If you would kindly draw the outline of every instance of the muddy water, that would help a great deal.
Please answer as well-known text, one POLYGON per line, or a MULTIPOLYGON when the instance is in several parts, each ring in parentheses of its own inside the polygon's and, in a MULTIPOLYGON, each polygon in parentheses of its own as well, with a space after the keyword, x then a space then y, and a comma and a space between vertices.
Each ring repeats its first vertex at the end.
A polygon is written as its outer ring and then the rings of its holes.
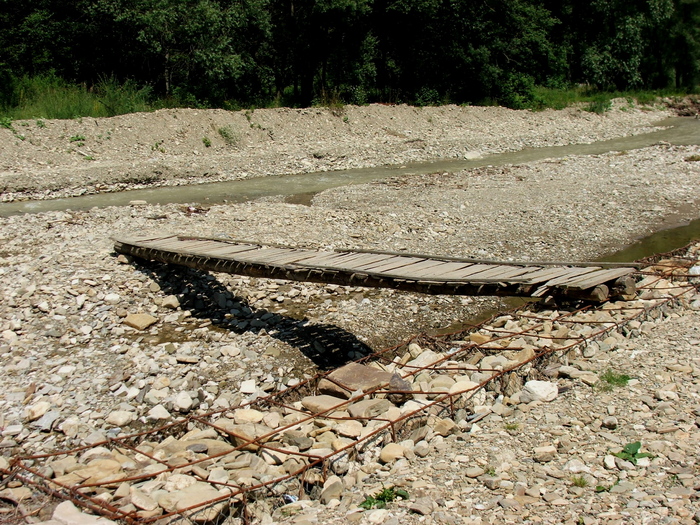
POLYGON ((590 155, 641 148, 664 142, 676 145, 700 145, 700 121, 692 118, 672 118, 659 123, 659 130, 645 134, 585 144, 524 149, 520 151, 489 155, 479 159, 463 160, 444 160, 404 166, 388 166, 276 177, 263 177, 238 181, 174 187, 164 187, 50 200, 17 202, 0 204, 0 216, 48 211, 88 209, 93 207, 124 206, 135 200, 143 200, 149 203, 203 203, 242 202, 268 196, 285 195, 289 202, 308 203, 315 193, 331 188, 397 176, 432 173, 442 171, 454 171, 491 165, 522 164, 549 158, 573 155, 590 155))

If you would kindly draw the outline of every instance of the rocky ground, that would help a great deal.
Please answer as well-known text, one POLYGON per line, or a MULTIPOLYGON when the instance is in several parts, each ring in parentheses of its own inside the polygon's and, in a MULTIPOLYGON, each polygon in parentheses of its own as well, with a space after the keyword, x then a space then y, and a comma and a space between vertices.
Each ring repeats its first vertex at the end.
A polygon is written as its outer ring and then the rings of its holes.
MULTIPOLYGON (((498 304, 494 300, 396 293, 391 291, 280 282, 166 268, 160 265, 120 259, 113 253, 110 235, 137 230, 221 236, 321 248, 376 248, 486 258, 591 260, 664 226, 697 218, 700 164, 693 161, 700 148, 660 145, 640 150, 404 178, 330 190, 315 196, 310 206, 286 203, 280 198, 226 206, 145 205, 0 218, 1 362, 0 424, 4 459, 92 443, 208 410, 231 407, 260 392, 274 392, 367 353, 395 344, 411 335, 453 327, 498 304), (143 327, 125 321, 139 312, 153 317, 153 324, 143 327)), ((538 523, 683 523, 700 519, 698 512, 698 318, 693 295, 675 309, 631 332, 619 332, 603 349, 569 364, 589 372, 587 383, 575 372, 555 366, 549 378, 561 393, 550 403, 510 403, 491 394, 484 406, 502 405, 478 423, 453 427, 444 436, 434 432, 403 446, 400 457, 384 462, 373 456, 342 476, 340 498, 296 504, 282 513, 261 505, 256 515, 259 522, 286 521, 321 523, 351 519, 369 523, 538 523), (360 514, 355 511, 363 496, 381 490, 382 485, 404 487, 412 499, 360 514), (633 377, 629 384, 609 391, 587 384, 609 369, 633 377), (610 454, 635 441, 655 457, 621 464, 610 454)), ((171 152, 176 145, 199 151, 213 166, 237 166, 213 178, 239 177, 242 164, 254 175, 412 160, 534 145, 612 137, 657 120, 662 114, 631 109, 600 116, 578 112, 531 114, 492 108, 462 108, 433 109, 393 108, 400 127, 390 127, 392 113, 386 108, 347 108, 347 119, 319 110, 240 113, 201 112, 212 146, 202 143, 204 129, 178 122, 183 142, 152 150, 145 138, 127 148, 134 135, 101 150, 86 137, 73 147, 97 159, 87 161, 60 142, 116 121, 55 122, 15 124, 16 134, 35 124, 37 145, 11 134, 2 144, 4 200, 133 187, 123 167, 129 157, 138 172, 151 161, 169 163, 172 175, 151 183, 178 183, 209 178, 182 169, 194 157, 171 152), (238 118, 246 131, 232 147, 217 130, 230 121, 238 118), (319 130, 319 144, 303 142, 304 126, 319 130), (353 129, 376 112, 387 123, 353 129), (267 137, 246 154, 245 141, 254 134, 267 137), (449 127, 461 130, 445 139, 442 132, 449 127), (423 147, 410 142, 412 134, 421 136, 423 147), (330 133, 320 122, 341 130, 330 133)), ((162 120, 187 121, 195 112, 162 112, 155 115, 149 138, 166 129, 162 120)), ((112 134, 93 141, 103 145, 130 129, 120 125, 112 134)), ((134 134, 146 116, 128 116, 134 134)), ((9 504, 0 510, 16 516, 16 508, 9 504)))

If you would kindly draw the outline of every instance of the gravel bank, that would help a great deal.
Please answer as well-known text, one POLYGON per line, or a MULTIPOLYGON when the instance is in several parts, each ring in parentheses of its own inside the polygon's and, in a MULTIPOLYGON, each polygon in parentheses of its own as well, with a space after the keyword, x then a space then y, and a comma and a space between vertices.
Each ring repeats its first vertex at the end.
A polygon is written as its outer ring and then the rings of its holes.
MULTIPOLYGON (((217 235, 317 248, 376 248, 484 258, 523 259, 587 259, 604 254, 662 226, 695 219, 700 198, 700 163, 688 161, 700 148, 658 146, 616 154, 555 159, 531 164, 404 178, 326 191, 316 196, 309 207, 275 199, 201 209, 172 205, 150 205, 19 216, 0 219, 0 332, 2 453, 4 457, 90 442, 155 423, 149 412, 159 403, 174 415, 235 403, 249 380, 264 390, 273 390, 306 378, 318 367, 328 367, 419 333, 457 324, 496 303, 483 299, 405 294, 388 291, 298 284, 204 274, 143 263, 125 264, 113 254, 109 235, 134 231, 217 235), (157 321, 141 331, 124 324, 128 314, 149 314, 157 321), (38 405, 51 417, 32 419, 25 410, 38 405)), ((690 522, 697 511, 697 440, 698 316, 695 310, 680 310, 645 329, 635 341, 625 338, 613 353, 601 353, 585 365, 597 373, 610 367, 637 378, 633 388, 602 394, 562 376, 560 386, 572 389, 549 405, 534 406, 510 421, 519 432, 510 432, 495 418, 470 437, 468 449, 457 435, 429 442, 429 458, 409 460, 401 468, 383 467, 363 490, 404 480, 414 497, 428 497, 438 505, 413 521, 424 523, 576 522, 579 516, 594 520, 585 523, 690 522), (655 446, 673 465, 663 464, 663 479, 652 468, 636 475, 618 468, 641 482, 624 493, 592 491, 593 481, 578 495, 570 476, 590 474, 566 465, 576 458, 595 471, 610 449, 634 438, 655 446), (494 469, 504 483, 493 489, 466 481, 458 464, 494 469), (548 472, 526 460, 535 441, 538 447, 554 446, 556 466, 548 472), (641 399, 670 384, 681 402, 672 407, 647 404, 641 399), (647 409, 678 428, 656 439, 644 425, 647 409), (519 483, 537 493, 513 512, 504 512, 519 483), (609 416, 618 418, 618 441, 612 441, 596 422, 609 416), (677 375, 668 364, 690 367, 677 375), (653 508, 650 515, 625 510, 653 508)), ((530 131, 531 141, 565 141, 577 136, 593 141, 634 122, 643 126, 650 114, 633 110, 604 117, 568 112, 548 116, 556 132, 530 131)), ((32 172, 26 194, 16 186, 7 195, 55 195, 83 184, 83 171, 76 171, 75 187, 57 170, 54 189, 27 155, 27 172, 17 171, 5 181, 32 172)), ((469 108, 491 114, 475 120, 492 133, 479 144, 514 144, 507 131, 516 127, 508 110, 469 108)), ((315 506, 303 518, 317 523, 346 519, 347 510, 315 506)), ((374 150, 362 163, 392 151, 387 163, 407 158, 407 138, 374 150)), ((409 519, 405 511, 357 516, 366 523, 392 523, 409 519)), ((278 169, 288 170, 286 156, 277 151, 278 169)), ((335 126, 345 124, 341 117, 325 116, 335 126)), ((117 169, 105 188, 125 175, 117 169)), ((398 107, 399 115, 424 111, 398 107)), ((613 483, 613 477, 595 477, 595 482, 613 483)), ((535 124, 520 120, 521 129, 535 124)), ((446 108, 447 115, 463 108, 446 108)))

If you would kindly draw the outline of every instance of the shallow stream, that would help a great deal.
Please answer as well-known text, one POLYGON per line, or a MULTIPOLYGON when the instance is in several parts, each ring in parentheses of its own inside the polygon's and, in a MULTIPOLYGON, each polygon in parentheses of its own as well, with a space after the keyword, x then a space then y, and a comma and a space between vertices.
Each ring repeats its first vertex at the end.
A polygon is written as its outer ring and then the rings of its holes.
POLYGON ((658 122, 659 130, 653 132, 592 143, 524 149, 520 151, 488 155, 477 159, 442 160, 402 166, 389 166, 256 178, 226 182, 182 186, 158 187, 114 193, 106 193, 59 199, 13 202, 0 204, 0 217, 24 213, 87 209, 94 207, 124 206, 133 201, 145 201, 151 204, 177 203, 212 204, 227 202, 243 202, 269 196, 286 196, 288 202, 308 203, 314 194, 326 189, 398 176, 426 174, 445 171, 451 172, 478 167, 528 163, 548 158, 558 158, 574 155, 592 155, 647 147, 662 142, 678 145, 700 145, 700 120, 677 117, 658 122))

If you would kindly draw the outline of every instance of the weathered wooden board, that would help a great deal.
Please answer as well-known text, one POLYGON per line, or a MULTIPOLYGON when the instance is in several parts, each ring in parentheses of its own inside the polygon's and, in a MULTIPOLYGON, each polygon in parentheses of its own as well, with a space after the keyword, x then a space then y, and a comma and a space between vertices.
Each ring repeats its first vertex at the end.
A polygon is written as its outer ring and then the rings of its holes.
POLYGON ((371 287, 383 287, 431 294, 544 296, 552 294, 594 300, 605 300, 614 286, 630 291, 630 275, 636 269, 609 263, 576 265, 570 263, 554 266, 550 263, 514 263, 388 252, 343 250, 338 252, 318 251, 280 246, 267 246, 253 242, 181 236, 135 235, 137 236, 115 238, 115 251, 139 257, 206 270, 259 277, 371 287), (624 286, 619 285, 621 280, 625 280, 624 286))

